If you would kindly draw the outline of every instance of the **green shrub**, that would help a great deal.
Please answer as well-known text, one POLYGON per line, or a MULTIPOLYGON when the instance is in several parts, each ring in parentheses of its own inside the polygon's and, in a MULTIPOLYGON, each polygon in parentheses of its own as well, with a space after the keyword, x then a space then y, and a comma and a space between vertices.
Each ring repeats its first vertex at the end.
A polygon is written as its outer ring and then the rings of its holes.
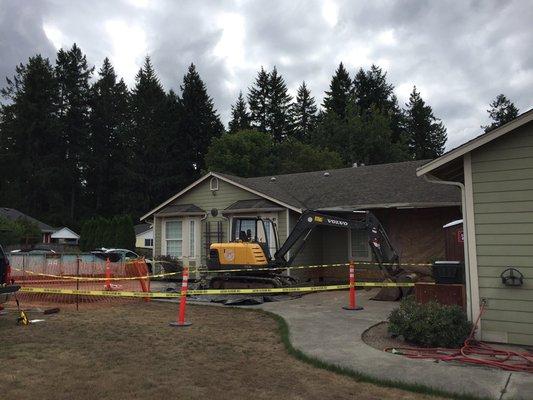
POLYGON ((452 306, 442 305, 435 302, 431 302, 424 304, 418 303, 411 297, 405 299, 401 302, 400 307, 392 312, 389 317, 389 332, 395 335, 402 335, 407 342, 426 347, 437 347, 456 348, 461 347, 471 331, 472 325, 467 319, 466 315, 459 306, 452 306))

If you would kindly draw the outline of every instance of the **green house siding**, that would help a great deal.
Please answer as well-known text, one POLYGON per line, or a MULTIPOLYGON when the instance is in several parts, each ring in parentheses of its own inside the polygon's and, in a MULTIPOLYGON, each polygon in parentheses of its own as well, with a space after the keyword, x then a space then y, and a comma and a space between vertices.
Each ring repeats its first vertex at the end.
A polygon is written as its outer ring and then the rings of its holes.
MULTIPOLYGON (((167 207, 173 205, 194 204, 208 213, 207 218, 203 219, 200 225, 201 265, 205 265, 207 255, 206 248, 206 233, 208 222, 212 233, 211 242, 217 241, 216 236, 217 222, 222 222, 222 241, 229 241, 229 220, 221 215, 222 211, 235 202, 240 200, 259 199, 259 196, 231 184, 220 179, 218 181, 218 190, 213 193, 210 189, 210 178, 208 178, 189 191, 170 203, 167 207), (216 208, 219 212, 218 217, 211 217, 210 211, 216 208)), ((166 219, 176 217, 154 217, 154 256, 162 255, 162 245, 163 225, 166 219)), ((287 210, 278 212, 268 213, 268 215, 276 219, 280 242, 283 243, 287 235, 287 210)), ((165 212, 165 207, 157 212, 156 214, 165 212)))
POLYGON ((473 196, 480 299, 488 299, 488 308, 482 318, 482 336, 487 340, 494 340, 522 344, 533 345, 533 124, 530 123, 476 150, 471 153, 473 196), (499 274, 508 267, 518 268, 524 275, 524 286, 517 288, 506 287, 502 283, 499 274))

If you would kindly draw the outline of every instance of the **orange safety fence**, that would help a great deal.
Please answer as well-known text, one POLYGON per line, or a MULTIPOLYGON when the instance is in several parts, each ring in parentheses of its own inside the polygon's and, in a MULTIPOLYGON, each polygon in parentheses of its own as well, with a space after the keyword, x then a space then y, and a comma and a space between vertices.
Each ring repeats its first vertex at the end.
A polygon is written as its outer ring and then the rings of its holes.
MULTIPOLYGON (((122 262, 112 262, 94 257, 43 257, 42 259, 21 263, 14 262, 12 267, 11 276, 15 283, 23 287, 78 290, 83 291, 99 291, 103 290, 118 291, 137 291, 150 292, 149 268, 143 259, 122 262)), ((82 306, 102 306, 112 303, 139 301, 139 299, 131 299, 119 297, 59 294, 45 293, 24 293, 20 292, 11 297, 11 301, 19 300, 22 307, 46 307, 57 306, 71 308, 78 308, 82 306)))

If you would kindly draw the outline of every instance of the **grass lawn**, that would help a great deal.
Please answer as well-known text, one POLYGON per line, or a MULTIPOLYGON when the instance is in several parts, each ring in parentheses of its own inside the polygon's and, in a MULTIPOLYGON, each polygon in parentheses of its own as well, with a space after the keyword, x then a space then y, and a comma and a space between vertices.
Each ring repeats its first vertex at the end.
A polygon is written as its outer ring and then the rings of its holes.
POLYGON ((148 303, 134 303, 75 311, 67 310, 55 315, 45 316, 30 313, 30 318, 46 318, 45 322, 28 326, 16 326, 14 312, 0 318, 0 397, 4 399, 198 399, 398 399, 437 399, 435 397, 359 382, 351 378, 317 368, 296 359, 287 353, 281 340, 277 322, 267 314, 246 310, 204 306, 189 306, 188 319, 194 324, 187 328, 170 328, 167 323, 176 317, 177 304, 152 302, 148 303))

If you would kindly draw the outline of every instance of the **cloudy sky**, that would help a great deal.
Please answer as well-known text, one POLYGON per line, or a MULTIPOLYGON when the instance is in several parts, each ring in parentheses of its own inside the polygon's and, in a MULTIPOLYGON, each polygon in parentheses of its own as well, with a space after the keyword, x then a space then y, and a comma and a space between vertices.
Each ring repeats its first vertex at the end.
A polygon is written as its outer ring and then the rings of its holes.
POLYGON ((56 49, 77 43, 87 55, 90 62, 98 68, 104 57, 109 56, 118 73, 131 86, 145 55, 150 55, 165 88, 177 89, 188 64, 195 62, 224 122, 229 120, 230 107, 241 88, 244 92, 252 84, 258 69, 263 66, 269 69, 276 65, 285 78, 292 94, 304 79, 319 102, 339 61, 343 61, 353 74, 359 67, 368 68, 373 62, 386 70, 401 102, 405 103, 414 84, 448 128, 448 149, 480 133, 479 125, 487 123, 487 105, 498 93, 504 93, 523 111, 533 107, 533 0, 433 1, 365 1, 315 0, 259 1, 98 0, 83 1, 65 0, 0 0, 0 76, 13 75, 15 65, 38 52, 54 60, 56 49))

